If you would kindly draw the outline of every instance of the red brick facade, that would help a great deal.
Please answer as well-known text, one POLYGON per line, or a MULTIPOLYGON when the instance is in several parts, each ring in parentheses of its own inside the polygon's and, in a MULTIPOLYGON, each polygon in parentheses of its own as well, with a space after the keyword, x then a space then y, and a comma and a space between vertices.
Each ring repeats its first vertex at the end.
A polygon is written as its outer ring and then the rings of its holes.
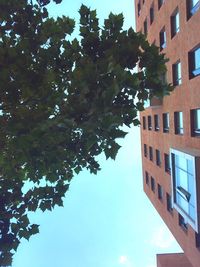
POLYGON ((171 254, 158 254, 157 257, 157 267, 192 267, 192 266, 188 260, 183 253, 175 253, 171 254))
MULTIPOLYGON (((162 102, 158 102, 152 101, 150 106, 140 113, 141 120, 141 138, 144 185, 144 190, 182 248, 186 256, 191 263, 193 267, 200 267, 200 134, 194 128, 200 119, 193 114, 198 114, 200 107, 200 76, 199 61, 194 63, 195 60, 199 59, 200 36, 199 32, 200 24, 200 1, 192 1, 197 5, 192 8, 189 0, 145 0, 135 0, 136 20, 136 27, 137 31, 147 31, 147 37, 150 43, 154 43, 158 46, 162 46, 163 38, 162 32, 165 31, 164 43, 162 51, 170 61, 167 64, 167 78, 168 82, 176 84, 175 89, 170 96, 165 96, 162 102), (174 154, 171 149, 180 152, 181 157, 188 155, 194 158, 193 170, 195 187, 195 227, 187 220, 182 221, 185 211, 181 209, 177 209, 174 204, 169 208, 170 197, 175 201, 176 192, 174 188, 178 189, 180 194, 189 202, 193 197, 181 186, 174 187, 178 178, 176 178, 174 154), (163 115, 169 113, 169 130, 166 130, 163 115), (166 169, 166 155, 169 155, 171 162, 171 172, 166 169), (179 24, 174 33, 174 19, 177 12, 179 16, 179 24), (177 74, 178 64, 180 62, 181 75, 177 74), (150 161, 150 152, 152 146, 153 155, 153 159, 150 161), (155 118, 158 118, 159 125, 155 124, 155 118), (143 123, 146 119, 146 130, 143 123), (153 8, 153 23, 151 13, 153 8), (159 9, 158 5, 159 1, 161 5, 159 9), (146 157, 144 149, 147 150, 146 157), (194 70, 194 65, 198 69, 194 70), (182 121, 179 116, 184 119, 182 121)), ((180 177, 183 181, 190 183, 187 175, 187 182, 185 176, 180 177)), ((160 265, 160 267, 164 267, 169 265, 160 265)))

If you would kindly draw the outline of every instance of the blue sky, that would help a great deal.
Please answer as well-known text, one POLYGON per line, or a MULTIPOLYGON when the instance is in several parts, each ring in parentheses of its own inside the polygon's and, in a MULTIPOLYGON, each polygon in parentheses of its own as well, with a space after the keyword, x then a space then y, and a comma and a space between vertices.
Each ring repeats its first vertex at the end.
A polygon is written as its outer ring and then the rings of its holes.
MULTIPOLYGON (((84 171, 73 179, 71 185, 64 202, 64 208, 55 208, 53 212, 38 212, 31 215, 32 223, 40 223, 40 233, 32 237, 29 242, 24 239, 14 257, 13 267, 108 267, 155 267, 156 253, 162 253, 180 251, 179 247, 161 220, 142 190, 142 174, 139 127, 132 127, 124 140, 119 140, 122 147, 118 153, 116 161, 108 160, 107 162, 102 155, 99 159, 102 169, 96 176, 84 171)), ((115 0, 105 1, 75 1, 63 0, 62 5, 52 5, 50 11, 52 15, 68 15, 73 18, 77 19, 78 12, 77 11, 82 3, 97 9, 98 16, 103 20, 110 12, 117 13, 123 12, 125 17, 125 28, 132 26, 134 27, 134 0, 129 0, 119 1, 115 0)))

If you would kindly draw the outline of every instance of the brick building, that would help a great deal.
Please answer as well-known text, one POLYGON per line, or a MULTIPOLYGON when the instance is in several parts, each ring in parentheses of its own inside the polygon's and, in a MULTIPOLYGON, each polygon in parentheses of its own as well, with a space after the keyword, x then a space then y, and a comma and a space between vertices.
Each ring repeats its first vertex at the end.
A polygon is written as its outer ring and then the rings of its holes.
MULTIPOLYGON (((146 35, 150 43, 156 44, 169 60, 167 64, 167 81, 175 86, 175 89, 170 96, 166 96, 162 101, 152 100, 149 107, 140 113, 141 124, 142 160, 143 164, 144 190, 158 212, 182 248, 184 252, 181 259, 183 262, 185 259, 184 267, 200 267, 200 0, 135 0, 136 22, 136 30, 141 31, 146 35)), ((170 254, 165 256, 160 256, 159 267, 168 267, 167 263, 171 256, 171 263, 176 256, 170 254)), ((175 263, 169 266, 179 266, 175 263)))

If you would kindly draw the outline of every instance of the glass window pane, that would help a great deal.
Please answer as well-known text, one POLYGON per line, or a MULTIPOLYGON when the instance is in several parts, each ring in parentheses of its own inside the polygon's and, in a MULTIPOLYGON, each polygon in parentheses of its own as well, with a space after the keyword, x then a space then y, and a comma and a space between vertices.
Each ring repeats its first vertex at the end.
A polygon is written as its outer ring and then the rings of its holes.
POLYGON ((196 69, 200 68, 200 48, 198 48, 195 52, 194 56, 195 58, 195 69, 196 69))
POLYGON ((179 26, 180 28, 179 21, 179 12, 177 12, 175 16, 176 32, 180 31, 179 30, 179 26))
POLYGON ((196 128, 199 129, 200 129, 200 109, 197 109, 196 112, 196 128))
POLYGON ((178 156, 180 155, 175 154, 175 165, 184 170, 187 171, 187 161, 184 157, 178 156))
POLYGON ((187 201, 188 200, 185 200, 177 191, 176 196, 176 200, 178 205, 188 214, 189 212, 189 205, 187 201))
POLYGON ((186 190, 188 190, 188 189, 187 173, 186 172, 178 168, 177 167, 175 171, 176 179, 176 187, 179 187, 180 186, 186 190))

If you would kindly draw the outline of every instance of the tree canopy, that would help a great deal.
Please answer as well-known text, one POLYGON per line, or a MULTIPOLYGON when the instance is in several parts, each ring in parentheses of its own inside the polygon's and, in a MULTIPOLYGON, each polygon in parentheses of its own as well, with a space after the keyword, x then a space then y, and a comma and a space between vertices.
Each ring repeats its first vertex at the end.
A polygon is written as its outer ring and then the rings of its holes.
MULTIPOLYGON (((133 29, 123 30, 123 15, 110 14, 101 27, 95 11, 83 5, 80 8, 80 39, 74 38, 69 38, 75 28, 75 21, 66 16, 55 18, 50 17, 46 7, 50 0, 31 1, 27 0, 1 0, 0 7, 0 144, 1 151, 0 158, 0 266, 11 265, 13 252, 17 250, 21 238, 29 239, 31 235, 39 232, 38 225, 29 222, 28 214, 37 210, 52 210, 55 205, 63 206, 63 199, 73 176, 85 168, 95 174, 101 169, 96 158, 100 153, 104 153, 107 158, 115 159, 117 152, 120 147, 115 139, 125 137, 126 133, 122 130, 121 126, 139 125, 137 112, 144 109, 144 101, 154 96, 161 97, 172 90, 172 86, 164 82, 162 78, 166 71, 164 55, 160 55, 157 47, 149 44, 141 33, 136 33, 133 29), (139 68, 138 73, 134 72, 135 67, 139 68)), ((53 0, 58 4, 62 0, 53 0)))

